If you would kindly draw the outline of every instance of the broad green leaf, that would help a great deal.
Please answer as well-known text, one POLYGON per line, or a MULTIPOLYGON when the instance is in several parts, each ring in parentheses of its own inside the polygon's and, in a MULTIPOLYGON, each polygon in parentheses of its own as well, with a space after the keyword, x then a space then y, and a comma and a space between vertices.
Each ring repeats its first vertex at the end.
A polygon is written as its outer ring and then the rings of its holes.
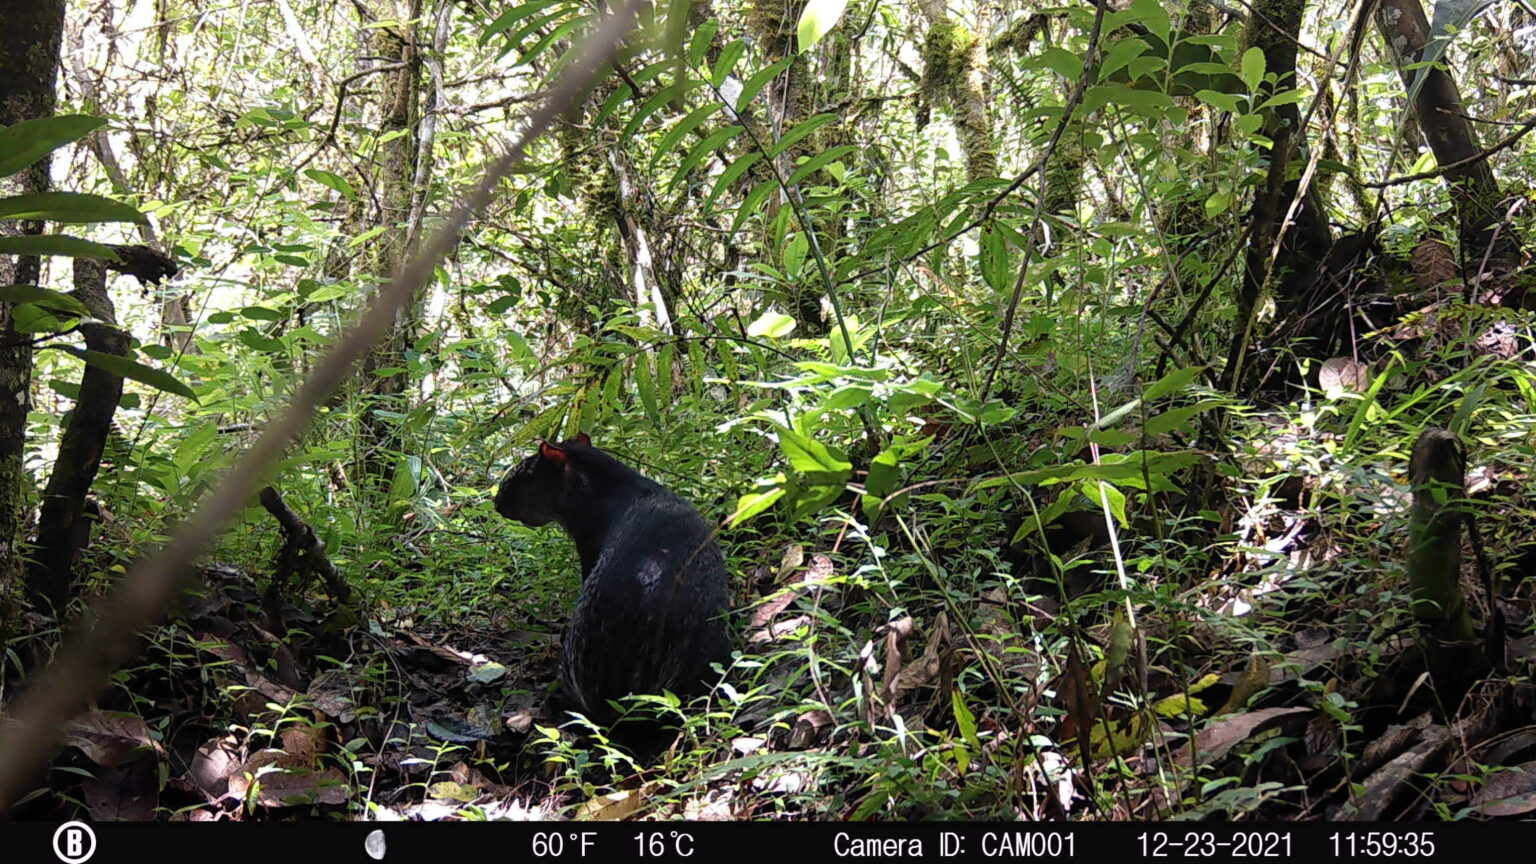
POLYGON ((710 81, 713 86, 720 87, 733 70, 736 63, 746 51, 746 43, 742 40, 738 39, 727 44, 722 50, 711 72, 710 81))
POLYGON ((346 179, 332 172, 319 169, 305 169, 305 175, 311 179, 339 193, 349 201, 356 199, 356 191, 346 179))
POLYGON ((995 223, 989 223, 983 230, 979 256, 983 279, 994 292, 1002 293, 1009 289, 1013 281, 1010 277, 1011 265, 1007 239, 1002 232, 995 227, 995 223))
POLYGON ((734 125, 717 130, 697 144, 684 159, 668 185, 669 189, 676 187, 700 162, 718 149, 726 142, 745 131, 745 126, 734 125))
POLYGON ((692 79, 687 81, 672 84, 663 88, 646 101, 626 125, 620 137, 627 138, 631 136, 656 112, 673 101, 681 98, 704 83, 700 80, 692 79))
POLYGON ((1160 91, 1135 89, 1120 83, 1112 83, 1091 87, 1085 92, 1083 100, 1083 111, 1090 113, 1107 104, 1112 104, 1134 108, 1150 108, 1159 109, 1171 107, 1175 104, 1171 96, 1160 91))
POLYGON ((72 142, 105 125, 106 119, 84 115, 62 115, 22 121, 0 130, 0 177, 12 175, 33 164, 55 149, 72 142))
POLYGON ((1207 198, 1204 203, 1204 213, 1209 218, 1214 218, 1228 211, 1231 207, 1234 200, 1230 190, 1222 189, 1217 191, 1207 198))
POLYGON ((633 358, 633 365, 637 393, 648 417, 654 421, 660 418, 659 404, 655 384, 651 373, 649 357, 643 353, 637 353, 633 358))
POLYGON ((95 258, 107 261, 118 261, 116 253, 108 246, 68 235, 46 234, 38 235, 0 236, 0 254, 33 255, 53 255, 57 256, 95 258))
POLYGON ((736 101, 735 110, 739 115, 746 107, 768 83, 788 68, 794 62, 795 56, 786 56, 760 71, 746 81, 736 101))
MULTIPOLYGON (((591 19, 590 15, 578 15, 562 23, 540 39, 525 52, 518 65, 533 63, 552 43, 564 39, 591 19)), ((557 58, 557 62, 551 65, 551 75, 558 72, 560 68, 576 56, 582 46, 573 46, 572 50, 557 58)), ((545 80, 549 80, 548 74, 545 80)))
POLYGON ((978 753, 982 749, 977 734, 977 723, 973 714, 965 704, 961 688, 957 686, 952 689, 952 705, 958 728, 965 742, 978 753))
POLYGON ((507 30, 521 20, 555 6, 563 4, 564 0, 536 0, 532 2, 514 6, 496 18, 482 33, 477 43, 482 46, 486 44, 497 35, 507 30))
POLYGON ((1076 80, 1081 76, 1083 69, 1083 59, 1079 54, 1056 46, 1052 46, 1041 51, 1038 57, 1038 61, 1064 78, 1071 80, 1076 80))
POLYGON ((0 287, 0 302, 15 304, 31 303, 50 310, 77 316, 89 316, 89 310, 76 297, 36 285, 10 285, 0 287))
POLYGON ((1208 61, 1193 61, 1177 67, 1177 71, 1181 73, 1196 74, 1214 76, 1232 75, 1232 68, 1226 64, 1208 61))
POLYGON ((794 498, 793 518, 798 519, 809 517, 834 501, 845 492, 845 480, 834 483, 816 483, 796 488, 794 498))
POLYGON ((1306 97, 1308 91, 1296 89, 1281 91, 1260 104, 1258 110, 1284 105, 1298 103, 1306 97))
POLYGON ((1109 80, 1113 74, 1129 64, 1148 50, 1150 46, 1143 40, 1135 38, 1123 40, 1112 45, 1106 53, 1099 69, 1099 81, 1103 82, 1109 80))
POLYGON ((1241 77, 1250 91, 1256 91, 1263 80, 1266 69, 1266 59, 1262 50, 1258 47, 1254 46, 1245 51, 1241 59, 1241 77))
POLYGON ((176 447, 171 460, 184 475, 198 462, 202 460, 208 447, 216 440, 218 433, 218 422, 210 421, 203 424, 184 438, 176 447))
MULTIPOLYGON (((287 345, 280 340, 268 337, 251 328, 244 328, 237 333, 237 338, 245 345, 255 351, 269 353, 283 354, 287 352, 287 345)), ((382 373, 386 370, 375 370, 375 374, 385 378, 382 373)))
POLYGON ((391 508, 407 508, 416 497, 420 479, 421 465, 420 457, 402 455, 397 459, 387 499, 391 508))
POLYGON ((249 319, 273 322, 286 320, 288 316, 280 311, 260 306, 247 306, 239 310, 241 316, 249 319))
POLYGON ((747 335, 754 338, 766 337, 772 339, 787 336, 794 330, 797 324, 793 317, 771 310, 762 314, 747 327, 747 335))
POLYGON ((1199 414, 1225 404, 1222 400, 1204 400, 1193 405, 1179 407, 1161 413, 1149 419, 1144 426, 1145 434, 1149 436, 1161 435, 1171 431, 1185 429, 1193 418, 1199 414))
POLYGON ((153 388, 197 401, 195 393, 186 385, 165 371, 153 368, 121 356, 66 345, 45 346, 73 355, 87 363, 119 376, 142 383, 153 388))
POLYGON ((868 385, 848 384, 840 387, 831 392, 823 401, 823 407, 829 411, 838 411, 847 410, 859 407, 867 403, 872 394, 872 389, 868 385))
POLYGON ((766 510, 787 494, 786 476, 781 473, 771 478, 759 480, 755 486, 756 491, 750 492, 741 496, 729 522, 730 527, 734 528, 766 510))
POLYGON ((1196 379, 1207 368, 1204 366, 1194 366, 1173 370, 1146 388, 1142 395, 1143 402, 1151 402, 1168 394, 1181 390, 1196 379))
POLYGON ((719 23, 718 18, 709 18, 695 31, 691 39, 689 49, 689 62, 695 66, 701 65, 705 60, 710 44, 718 29, 719 23))
POLYGON ((770 178, 761 182, 749 192, 744 197, 733 220, 732 227, 733 232, 739 229, 742 223, 754 213, 759 205, 767 195, 777 190, 777 179, 770 178))
POLYGON ((1135 0, 1131 5, 1130 10, 1138 21, 1145 25, 1147 29, 1165 45, 1169 44, 1171 32, 1171 20, 1162 0, 1135 0))
POLYGON ((756 162, 763 158, 762 153, 754 151, 734 160, 730 164, 719 176, 705 203, 705 210, 712 210, 716 199, 756 162))
POLYGON ((820 114, 798 123, 782 137, 767 148, 767 156, 772 157, 786 150, 791 146, 827 123, 837 120, 837 115, 831 114, 820 114))
POLYGON ((1136 451, 1123 455, 1107 454, 1102 465, 1083 464, 1061 465, 1010 473, 1006 475, 979 480, 971 486, 972 492, 1000 486, 1019 485, 1047 485, 1063 482, 1100 479, 1138 488, 1144 471, 1154 477, 1165 476, 1200 461, 1203 457, 1197 453, 1185 451, 1167 452, 1136 451), (1119 456, 1114 461, 1110 461, 1111 456, 1119 456))
POLYGON ((838 23, 846 8, 847 0, 808 0, 799 19, 797 30, 799 52, 803 53, 811 49, 838 23))
POLYGON ((1195 92, 1196 98, 1212 106, 1234 113, 1242 113, 1243 98, 1239 96, 1206 89, 1195 92))
POLYGON ((134 207, 105 197, 87 193, 62 192, 24 194, 0 199, 0 219, 32 219, 71 224, 103 222, 126 222, 147 223, 146 218, 134 207))
POLYGON ((711 115, 720 110, 723 106, 717 102, 711 102, 695 109, 668 131, 657 144, 650 163, 653 168, 659 159, 668 152, 685 136, 689 134, 711 115))
POLYGON ((809 251, 809 242, 805 232, 796 232, 792 238, 785 244, 783 250, 783 263, 785 276, 792 280, 799 280, 806 257, 809 251))
POLYGON ((605 102, 592 122, 593 128, 600 128, 615 111, 622 105, 630 101, 634 91, 625 83, 619 86, 605 102))
POLYGON ((19 333, 59 333, 78 322, 77 316, 56 312, 32 303, 25 303, 12 306, 12 328, 19 333))
POLYGON ((853 464, 830 447, 792 430, 779 429, 780 446, 790 464, 798 473, 819 484, 826 485, 844 483, 851 474, 853 464))
POLYGON ((305 301, 309 303, 319 303, 332 301, 349 295, 352 289, 346 283, 334 283, 334 284, 322 286, 305 296, 305 301))

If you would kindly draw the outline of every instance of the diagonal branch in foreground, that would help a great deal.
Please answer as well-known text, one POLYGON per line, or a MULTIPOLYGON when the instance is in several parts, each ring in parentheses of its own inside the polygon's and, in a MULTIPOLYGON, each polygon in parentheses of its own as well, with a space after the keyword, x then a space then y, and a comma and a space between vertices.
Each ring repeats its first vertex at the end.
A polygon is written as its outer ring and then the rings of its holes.
POLYGON ((13 722, 0 731, 0 813, 35 779, 49 752, 57 729, 83 709, 109 673, 132 654, 135 631, 154 623, 180 591, 195 559, 207 550, 218 533, 242 509, 264 475, 311 420, 317 407, 351 372, 358 360, 386 334, 400 308, 431 277, 436 263, 449 253, 471 217, 489 202, 497 185, 524 156, 528 147, 555 120, 581 103, 634 23, 639 0, 629 0, 602 19, 575 59, 561 74, 517 141, 491 164, 479 184, 462 199, 439 230, 376 297, 360 319, 299 388, 286 411, 269 426, 222 483, 173 534, 163 550, 133 566, 115 590, 96 602, 71 634, 48 669, 34 679, 14 705, 13 722))

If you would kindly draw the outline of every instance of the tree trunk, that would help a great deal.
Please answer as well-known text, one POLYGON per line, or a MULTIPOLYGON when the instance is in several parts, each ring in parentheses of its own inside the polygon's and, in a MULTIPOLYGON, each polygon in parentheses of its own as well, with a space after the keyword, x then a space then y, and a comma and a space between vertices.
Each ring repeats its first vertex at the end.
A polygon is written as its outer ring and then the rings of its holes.
MULTIPOLYGON (((806 0, 775 0, 754 5, 747 25, 749 33, 763 49, 765 63, 773 63, 785 57, 794 57, 786 72, 766 89, 768 132, 779 137, 791 130, 795 124, 810 117, 813 78, 808 54, 796 52, 796 25, 806 5, 806 0)), ((791 287, 790 303, 794 308, 794 316, 808 333, 826 332, 827 324, 819 302, 823 291, 812 287, 802 278, 791 287)), ((781 189, 781 194, 770 196, 764 209, 763 223, 763 245, 766 251, 777 249, 774 227, 778 222, 779 209, 788 204, 781 189)), ((807 152, 810 142, 802 140, 774 158, 780 176, 786 179, 793 174, 796 159, 807 152)))
MULTIPOLYGON (((415 186, 413 182, 417 161, 416 133, 421 95, 421 58, 416 48, 420 0, 412 0, 410 10, 394 16, 396 21, 410 21, 404 33, 392 26, 374 30, 373 54, 382 64, 399 64, 401 68, 379 75, 380 139, 374 183, 379 204, 375 225, 384 229, 370 245, 374 252, 366 270, 381 284, 392 279, 409 252, 415 186)), ((408 409, 405 391, 409 378, 405 354, 418 335, 420 297, 414 297, 399 313, 391 333, 364 359, 361 430, 361 477, 380 481, 386 489, 397 461, 388 452, 401 446, 395 439, 398 424, 379 412, 401 414, 408 409)))
MULTIPOLYGON (((1522 246, 1511 225, 1505 223, 1505 202, 1487 159, 1463 164, 1482 153, 1472 123, 1467 119, 1457 84, 1443 68, 1424 67, 1422 83, 1412 103, 1417 120, 1439 165, 1448 166, 1445 173, 1458 216, 1464 278, 1471 284, 1486 275, 1498 283, 1519 264, 1522 246)), ((1421 60, 1429 43, 1429 25, 1419 0, 1380 0, 1376 22, 1396 58, 1405 86, 1410 89, 1422 70, 1410 67, 1421 60)), ((1504 306, 1520 306, 1526 292, 1498 289, 1494 298, 1504 306)))
MULTIPOLYGON (((1309 187, 1298 209, 1294 227, 1281 236, 1283 221, 1300 189, 1300 177, 1290 177, 1289 164, 1306 149, 1298 109, 1294 102, 1264 110, 1264 134, 1272 140, 1267 178, 1257 191, 1249 212, 1250 232, 1238 302, 1238 326, 1229 353, 1224 382, 1228 388, 1242 387, 1247 373, 1242 367, 1254 334, 1249 331, 1273 261, 1280 279, 1276 292, 1278 305, 1292 304, 1304 282, 1303 275, 1324 258, 1332 245, 1331 233, 1315 185, 1309 187), (1271 256, 1278 237, 1280 241, 1279 255, 1271 256)), ((1253 5, 1246 42, 1263 50, 1266 72, 1276 75, 1278 88, 1295 87, 1296 52, 1306 0, 1260 0, 1253 5)))
MULTIPOLYGON (((29 569, 28 587, 32 594, 51 603, 56 613, 61 613, 67 601, 75 564, 86 532, 78 531, 86 506, 86 498, 96 477, 107 438, 123 391, 123 378, 92 365, 86 365, 76 403, 63 432, 53 469, 42 498, 35 547, 29 569)), ((101 323, 85 323, 81 328, 88 350, 127 357, 129 342, 128 335, 115 325, 115 311, 106 289, 106 271, 99 262, 79 257, 74 261, 76 296, 101 323)))
MULTIPOLYGON (((30 492, 23 462, 27 416, 30 408, 31 350, 14 328, 11 304, 0 304, 0 347, 0 368, 0 635, 4 635, 14 616, 10 600, 14 597, 23 563, 17 549, 30 492)), ((56 75, 60 55, 65 7, 64 0, 34 0, 7 3, 0 17, 0 126, 54 114, 56 97, 56 75)), ((36 284, 40 279, 40 261, 36 256, 0 257, 0 284, 36 284)), ((50 157, 44 157, 20 177, 23 191, 45 191, 49 186, 50 157)), ((19 226, 22 233, 42 234, 42 222, 26 221, 19 226)))
POLYGON ((976 33, 948 15, 945 3, 940 0, 923 0, 918 4, 929 24, 929 31, 924 51, 924 86, 930 93, 940 96, 952 109, 959 142, 965 152, 967 181, 998 177, 997 153, 989 110, 990 102, 986 80, 988 59, 986 42, 975 34, 988 32, 985 4, 979 5, 976 33))
POLYGON ((667 297, 659 280, 648 232, 639 215, 642 205, 639 192, 632 180, 621 149, 610 150, 609 160, 617 185, 617 212, 615 216, 619 235, 627 253, 628 277, 637 313, 642 324, 656 327, 669 334, 673 333, 672 316, 667 297))

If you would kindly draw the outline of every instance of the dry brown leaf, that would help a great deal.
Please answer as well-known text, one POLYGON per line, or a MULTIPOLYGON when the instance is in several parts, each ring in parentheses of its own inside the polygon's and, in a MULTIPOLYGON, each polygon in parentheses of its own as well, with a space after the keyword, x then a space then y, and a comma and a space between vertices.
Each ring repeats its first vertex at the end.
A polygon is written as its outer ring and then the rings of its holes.
POLYGON ((211 803, 221 798, 228 792, 230 775, 241 767, 238 742, 235 736, 231 735, 221 738, 212 738, 199 747, 189 769, 189 778, 211 803))
POLYGON ((1329 398, 1335 398, 1345 392, 1363 393, 1368 387, 1370 382, 1369 368, 1363 363, 1347 357, 1335 357, 1324 362, 1319 369, 1319 386, 1329 398))
POLYGON ((341 804, 348 799, 350 790, 339 770, 331 768, 316 772, 297 767, 282 767, 283 760, 291 757, 281 751, 263 750, 253 755, 236 771, 229 776, 229 794, 244 801, 253 783, 259 784, 256 802, 266 807, 300 806, 314 803, 341 804), (258 775, 261 769, 269 767, 276 768, 258 775))
POLYGON ((233 668, 239 671, 248 685, 272 701, 284 704, 291 702, 297 695, 296 691, 264 675, 249 662, 245 651, 238 645, 201 634, 193 634, 199 640, 201 649, 227 662, 233 668))
POLYGON ((112 767, 104 767, 97 770, 95 777, 87 779, 81 784, 81 793, 94 821, 153 821, 158 800, 157 770, 154 762, 146 759, 112 767))
POLYGON ((318 754, 324 748, 323 733, 319 728, 299 725, 291 725, 281 731, 279 736, 282 743, 282 750, 289 756, 281 763, 286 767, 314 767, 318 758, 318 754))
POLYGON ((1311 713, 1314 709, 1303 707, 1263 709, 1231 716, 1215 721, 1198 733, 1192 743, 1187 743, 1173 755, 1173 762, 1187 767, 1191 765, 1196 753, 1206 762, 1221 758, 1236 745, 1269 726, 1288 718, 1311 713))
POLYGON ((645 801, 642 793, 647 791, 649 786, 638 790, 623 790, 592 798, 583 803, 578 810, 575 818, 579 821, 622 821, 639 812, 645 801))
POLYGON ((1536 760, 1493 773, 1485 784, 1470 799, 1476 811, 1490 817, 1509 817, 1522 815, 1536 811, 1536 760))
POLYGON ((1242 710, 1252 696, 1270 685, 1271 665, 1266 655, 1254 653, 1250 658, 1241 676, 1223 706, 1216 712, 1217 716, 1233 713, 1242 710))
POLYGON ((164 748, 150 736, 149 731, 143 720, 136 715, 117 712, 92 711, 78 716, 65 726, 68 743, 79 748, 97 765, 114 766, 141 750, 149 750, 160 756, 164 755, 164 748))
POLYGON ((794 750, 803 750, 825 739, 833 727, 834 719, 830 713, 824 710, 816 709, 802 714, 797 718, 788 738, 787 749, 794 750))
POLYGON ((885 654, 884 671, 882 677, 882 685, 885 693, 890 694, 898 675, 910 657, 908 645, 909 638, 914 630, 915 623, 909 615, 887 623, 884 644, 885 654))
POLYGON ((356 673, 341 669, 330 669, 317 676, 311 683, 307 691, 315 707, 332 719, 342 723, 351 722, 355 717, 355 705, 352 695, 356 677, 356 673))
POLYGON ((947 650, 950 634, 947 613, 941 612, 935 622, 933 630, 923 654, 920 658, 901 669, 885 688, 884 699, 888 711, 902 696, 932 682, 939 674, 943 657, 947 650))
POLYGON ((1449 246, 1440 240, 1428 237, 1417 245, 1411 254, 1412 269, 1416 286, 1421 292, 1428 292, 1458 278, 1458 269, 1454 255, 1449 246))

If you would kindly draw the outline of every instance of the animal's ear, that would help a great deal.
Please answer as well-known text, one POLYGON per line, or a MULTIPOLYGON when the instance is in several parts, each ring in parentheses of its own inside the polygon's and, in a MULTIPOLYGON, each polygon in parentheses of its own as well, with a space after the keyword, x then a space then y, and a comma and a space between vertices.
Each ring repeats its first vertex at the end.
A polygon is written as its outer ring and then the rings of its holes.
POLYGON ((539 456, 544 460, 551 463, 559 465, 564 465, 567 458, 566 452, 558 446, 545 441, 540 443, 539 452, 539 456))
POLYGON ((574 439, 579 444, 583 446, 592 446, 590 438, 584 431, 578 431, 574 439))

